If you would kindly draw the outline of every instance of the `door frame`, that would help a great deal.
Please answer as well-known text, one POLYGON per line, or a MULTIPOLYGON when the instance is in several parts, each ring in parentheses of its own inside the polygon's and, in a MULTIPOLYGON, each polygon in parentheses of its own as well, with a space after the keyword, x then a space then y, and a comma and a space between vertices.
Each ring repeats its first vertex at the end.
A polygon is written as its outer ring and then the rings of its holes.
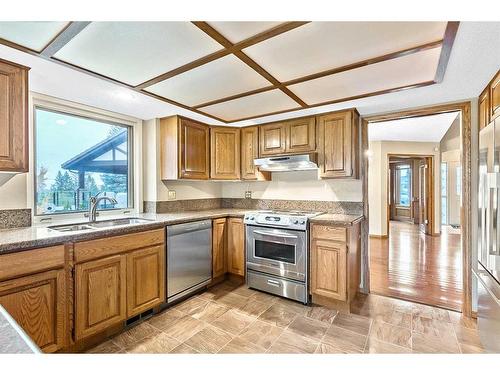
MULTIPOLYGON (((418 159, 431 159, 429 164, 431 180, 429 186, 431 186, 429 193, 430 199, 430 211, 428 227, 431 228, 431 233, 426 233, 427 235, 436 236, 441 234, 434 232, 434 224, 436 219, 434 207, 435 203, 434 174, 434 155, 425 154, 399 153, 388 153, 386 162, 388 166, 388 172, 390 173, 389 163, 391 157, 407 157, 418 159)), ((390 235, 390 203, 389 198, 386 205, 387 214, 386 227, 387 239, 390 235)), ((390 178, 388 175, 388 180, 387 184, 388 188, 388 193, 391 193, 390 178)), ((413 216, 413 200, 410 205, 410 209, 413 216)), ((412 169, 412 179, 414 178, 412 169)), ((412 191, 413 189, 413 181, 412 183, 412 191)))
POLYGON ((430 106, 361 117, 361 155, 362 159, 361 170, 363 201, 363 211, 365 219, 362 225, 362 241, 361 245, 362 279, 361 292, 370 293, 369 244, 369 216, 368 193, 368 122, 376 122, 406 118, 427 116, 442 113, 459 112, 461 116, 460 148, 461 152, 462 180, 462 190, 461 223, 462 229, 461 233, 463 280, 463 293, 462 314, 468 317, 472 316, 472 279, 471 275, 472 259, 472 219, 470 214, 472 210, 472 188, 471 122, 471 101, 430 106))

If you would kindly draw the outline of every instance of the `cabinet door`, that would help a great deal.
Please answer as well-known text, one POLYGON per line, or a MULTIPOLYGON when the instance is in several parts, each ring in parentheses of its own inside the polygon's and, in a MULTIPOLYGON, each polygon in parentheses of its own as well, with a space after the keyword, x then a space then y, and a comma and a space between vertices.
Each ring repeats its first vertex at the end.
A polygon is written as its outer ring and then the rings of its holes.
POLYGON ((212 261, 213 265, 212 270, 212 278, 215 278, 224 275, 226 272, 226 218, 222 218, 213 220, 212 251, 212 261))
POLYGON ((357 126, 353 125, 353 114, 350 112, 341 112, 322 116, 318 116, 318 138, 319 142, 318 153, 318 161, 321 178, 356 177, 357 171, 357 166, 356 166, 358 146, 357 137, 357 126))
POLYGON ((485 127, 489 124, 490 118, 490 107, 489 102, 490 104, 489 96, 490 92, 488 87, 483 91, 479 97, 479 111, 478 109, 479 115, 479 130, 483 129, 485 127))
POLYGON ((134 251, 126 255, 127 259, 127 317, 131 317, 160 304, 165 301, 165 275, 166 271, 165 260, 165 250, 164 246, 156 246, 134 251))
POLYGON ((179 118, 179 178, 190 179, 209 179, 209 126, 190 120, 183 118, 179 118))
POLYGON ((44 352, 54 352, 64 347, 67 341, 68 333, 66 317, 68 299, 66 295, 65 280, 65 270, 54 270, 6 281, 0 283, 0 303, 44 352))
POLYGON ((500 70, 496 75, 492 81, 490 85, 490 108, 491 119, 494 119, 500 115, 500 70))
POLYGON ((210 129, 211 149, 211 165, 210 176, 212 179, 231 180, 240 179, 240 129, 227 127, 213 127, 210 129))
POLYGON ((282 154, 286 152, 286 123, 273 123, 271 124, 263 125, 259 127, 260 151, 260 157, 263 157, 271 155, 282 154))
POLYGON ((239 218, 228 218, 228 235, 227 239, 228 243, 227 245, 228 263, 228 272, 234 274, 242 276, 246 275, 245 274, 245 248, 244 241, 245 237, 243 219, 239 218))
POLYGON ((259 151, 259 126, 253 126, 249 127, 241 128, 241 179, 246 180, 270 180, 270 172, 260 172, 258 168, 254 164, 254 159, 259 157, 258 153, 259 151))
POLYGON ((0 164, 0 171, 27 172, 28 168, 28 73, 28 68, 12 63, 0 59, 0 164))
POLYGON ((286 152, 291 153, 299 153, 316 151, 316 134, 315 117, 309 117, 307 118, 299 119, 287 122, 287 133, 286 152))
POLYGON ((75 265, 75 339, 78 340, 90 336, 126 319, 126 255, 116 255, 80 264, 75 265))
POLYGON ((346 285, 346 280, 347 276, 346 269, 346 244, 338 242, 315 239, 313 239, 311 249, 311 293, 335 300, 346 301, 347 296, 346 285))

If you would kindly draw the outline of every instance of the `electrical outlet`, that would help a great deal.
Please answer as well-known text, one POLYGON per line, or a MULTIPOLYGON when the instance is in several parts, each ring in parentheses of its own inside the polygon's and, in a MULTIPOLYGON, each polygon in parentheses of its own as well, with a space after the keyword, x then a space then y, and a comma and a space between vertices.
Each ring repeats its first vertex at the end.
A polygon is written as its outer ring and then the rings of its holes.
POLYGON ((172 190, 169 190, 168 193, 168 199, 171 200, 175 200, 176 198, 176 191, 172 190))
POLYGON ((247 199, 251 199, 252 197, 252 191, 245 191, 245 198, 247 199))

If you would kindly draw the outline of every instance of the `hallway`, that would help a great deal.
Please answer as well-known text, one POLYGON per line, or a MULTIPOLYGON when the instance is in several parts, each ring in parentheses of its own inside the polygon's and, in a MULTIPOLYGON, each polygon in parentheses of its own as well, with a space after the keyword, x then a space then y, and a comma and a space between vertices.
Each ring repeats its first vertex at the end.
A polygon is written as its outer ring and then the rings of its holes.
POLYGON ((370 272, 371 276, 370 285, 372 293, 398 298, 460 311, 462 302, 462 258, 460 240, 460 235, 452 230, 448 231, 444 226, 440 237, 432 237, 420 233, 417 225, 404 222, 390 221, 390 238, 370 238, 370 272))

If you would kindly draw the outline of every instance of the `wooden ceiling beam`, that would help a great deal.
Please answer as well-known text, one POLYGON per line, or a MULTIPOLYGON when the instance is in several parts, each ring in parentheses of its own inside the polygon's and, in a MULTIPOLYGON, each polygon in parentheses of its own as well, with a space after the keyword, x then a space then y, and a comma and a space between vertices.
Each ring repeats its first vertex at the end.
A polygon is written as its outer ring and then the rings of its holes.
POLYGON ((459 26, 459 22, 455 21, 451 21, 447 23, 447 25, 443 40, 443 44, 440 56, 436 73, 434 81, 437 83, 441 83, 443 81, 447 66, 451 53, 452 48, 459 26))

